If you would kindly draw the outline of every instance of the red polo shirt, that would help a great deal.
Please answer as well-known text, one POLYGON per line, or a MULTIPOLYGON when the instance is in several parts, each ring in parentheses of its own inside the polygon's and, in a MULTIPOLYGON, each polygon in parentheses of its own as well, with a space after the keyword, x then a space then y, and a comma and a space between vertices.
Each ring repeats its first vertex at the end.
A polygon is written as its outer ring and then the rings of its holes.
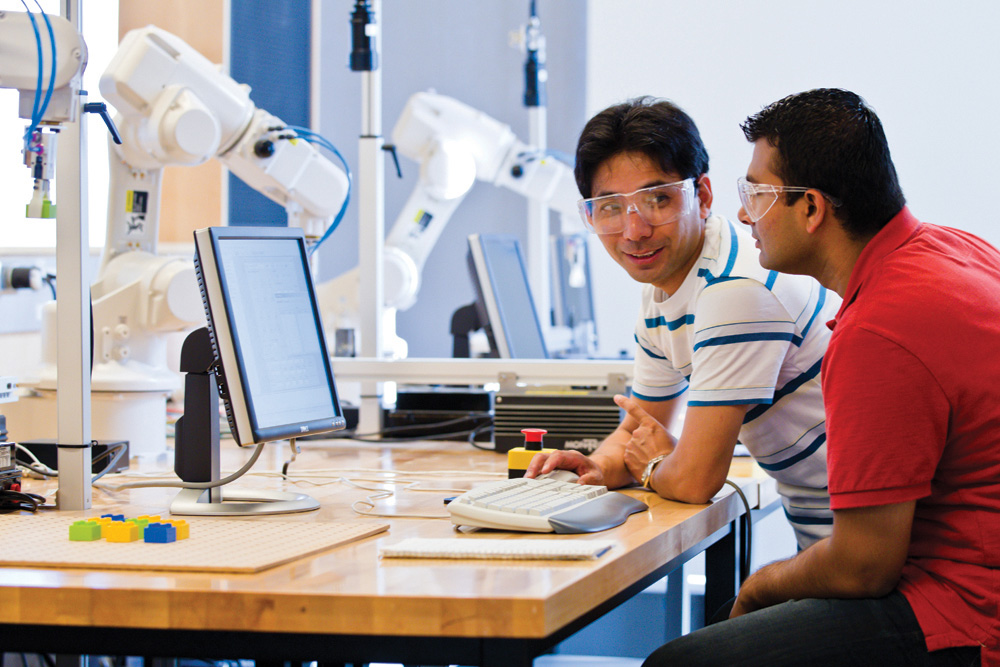
POLYGON ((1000 252, 983 240, 962 231, 921 223, 904 208, 866 245, 852 273, 823 364, 823 391, 827 417, 829 485, 833 510, 917 501, 909 549, 898 587, 912 606, 931 651, 954 646, 983 645, 982 665, 1000 665, 1000 327, 1000 252))

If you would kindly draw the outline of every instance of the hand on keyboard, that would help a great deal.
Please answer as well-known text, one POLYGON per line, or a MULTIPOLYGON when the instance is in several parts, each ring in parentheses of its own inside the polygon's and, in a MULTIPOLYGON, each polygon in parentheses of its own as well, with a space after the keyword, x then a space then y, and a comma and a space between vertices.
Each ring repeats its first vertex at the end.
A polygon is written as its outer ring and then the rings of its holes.
POLYGON ((516 531, 570 533, 596 532, 614 527, 624 522, 630 514, 646 510, 647 506, 640 501, 620 493, 608 491, 606 487, 586 485, 552 479, 537 479, 519 478, 492 482, 478 486, 456 498, 448 506, 454 524, 516 531))

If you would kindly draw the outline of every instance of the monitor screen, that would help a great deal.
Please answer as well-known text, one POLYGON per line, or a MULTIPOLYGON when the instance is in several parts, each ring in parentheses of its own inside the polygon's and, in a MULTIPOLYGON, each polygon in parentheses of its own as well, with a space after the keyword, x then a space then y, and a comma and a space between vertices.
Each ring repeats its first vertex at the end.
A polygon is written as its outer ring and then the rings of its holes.
POLYGON ((301 229, 269 227, 214 227, 195 231, 196 266, 205 304, 211 339, 218 362, 217 380, 235 440, 244 445, 322 433, 344 428, 346 424, 339 403, 309 269, 304 235, 301 229))
POLYGON ((476 235, 469 236, 469 264, 477 294, 477 308, 490 342, 491 351, 501 358, 534 359, 549 358, 541 326, 528 283, 526 270, 518 239, 510 235, 476 235))
POLYGON ((587 236, 582 234, 553 236, 552 243, 554 276, 552 281, 554 324, 573 328, 594 320, 594 313, 587 236))
POLYGON ((559 357, 592 357, 597 351, 597 340, 588 245, 588 235, 583 234, 553 235, 551 243, 553 272, 551 286, 553 337, 556 343, 554 352, 550 346, 550 354, 559 357), (562 336, 557 332, 564 331, 562 336))

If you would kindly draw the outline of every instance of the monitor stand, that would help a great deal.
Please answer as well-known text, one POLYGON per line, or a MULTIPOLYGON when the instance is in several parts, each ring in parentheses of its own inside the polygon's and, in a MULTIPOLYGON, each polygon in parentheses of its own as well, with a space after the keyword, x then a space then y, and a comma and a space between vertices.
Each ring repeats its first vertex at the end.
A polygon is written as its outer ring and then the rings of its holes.
MULTIPOLYGON (((180 369, 185 375, 184 414, 175 424, 175 473, 185 482, 212 482, 221 479, 220 468, 219 392, 214 371, 216 360, 207 328, 202 327, 188 335, 181 349, 180 369)), ((185 488, 180 491, 170 506, 170 512, 175 515, 240 516, 303 512, 319 509, 319 502, 305 494, 277 491, 235 490, 217 486, 210 488, 185 488)))
POLYGON ((319 502, 305 494, 276 491, 235 490, 216 487, 217 491, 221 492, 221 499, 215 500, 209 493, 213 489, 182 489, 177 495, 170 505, 170 513, 175 515, 234 516, 293 513, 311 511, 319 508, 319 502))

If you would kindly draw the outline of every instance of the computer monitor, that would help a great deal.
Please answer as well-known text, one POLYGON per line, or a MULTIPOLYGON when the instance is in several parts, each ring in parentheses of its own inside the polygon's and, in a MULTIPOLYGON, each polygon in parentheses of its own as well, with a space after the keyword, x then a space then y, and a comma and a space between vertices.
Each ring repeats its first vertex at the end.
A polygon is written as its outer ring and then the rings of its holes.
POLYGON ((468 237, 469 247, 468 256, 470 271, 477 295, 476 307, 490 343, 491 354, 503 358, 532 359, 546 359, 548 354, 541 326, 531 293, 519 241, 515 236, 474 234, 468 237))
POLYGON ((346 422, 340 406, 308 264, 305 238, 301 229, 273 227, 214 227, 195 231, 196 268, 209 326, 189 336, 182 351, 182 371, 186 371, 185 414, 177 428, 175 470, 185 482, 198 482, 203 488, 185 488, 171 506, 172 513, 217 515, 298 511, 318 508, 318 503, 303 494, 281 494, 271 497, 242 494, 210 484, 218 482, 218 410, 209 405, 214 387, 223 401, 233 437, 242 446, 320 434, 346 428, 346 422), (202 388, 195 387, 189 410, 187 381, 201 382, 202 388), (203 409, 207 412, 193 423, 187 419, 203 409))
POLYGON ((596 352, 597 340, 588 245, 588 235, 582 234, 553 235, 551 242, 553 275, 551 280, 552 294, 552 323, 554 327, 564 329, 567 334, 563 349, 556 356, 575 356, 590 357, 596 352))

